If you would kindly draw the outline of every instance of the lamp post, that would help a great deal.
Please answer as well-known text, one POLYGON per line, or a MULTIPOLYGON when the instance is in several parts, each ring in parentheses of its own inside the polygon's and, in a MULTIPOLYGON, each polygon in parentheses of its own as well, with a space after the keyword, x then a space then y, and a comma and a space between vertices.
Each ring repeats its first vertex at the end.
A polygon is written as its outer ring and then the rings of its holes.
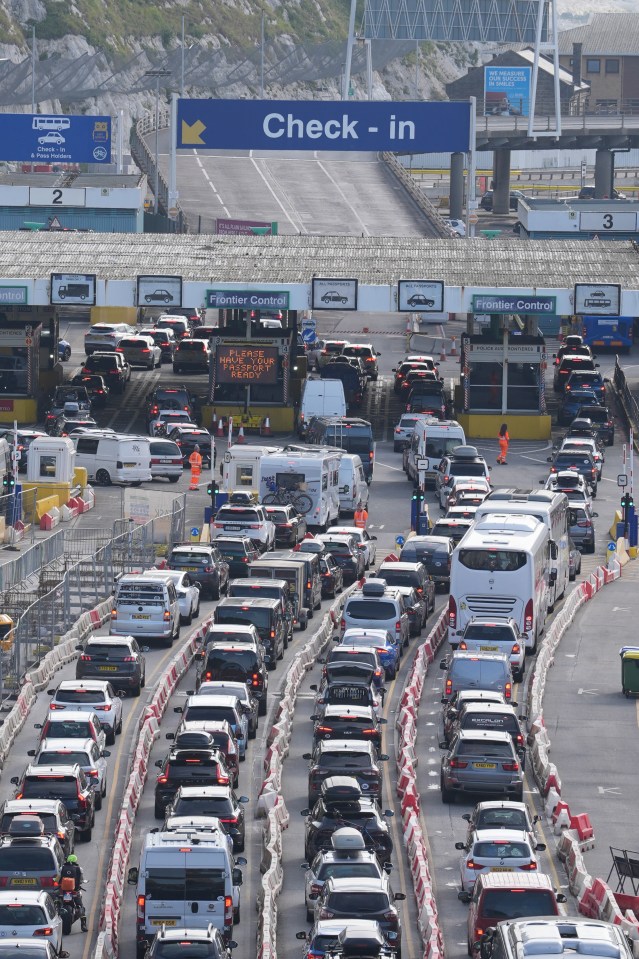
POLYGON ((159 209, 159 111, 160 79, 171 75, 171 71, 163 69, 145 71, 144 76, 156 78, 155 128, 155 164, 154 187, 154 213, 158 215, 159 209))

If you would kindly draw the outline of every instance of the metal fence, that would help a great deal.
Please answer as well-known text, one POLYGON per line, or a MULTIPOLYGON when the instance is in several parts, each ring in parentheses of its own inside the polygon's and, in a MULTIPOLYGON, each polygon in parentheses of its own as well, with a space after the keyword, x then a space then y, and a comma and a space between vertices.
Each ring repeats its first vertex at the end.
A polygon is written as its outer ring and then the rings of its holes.
POLYGON ((127 521, 116 521, 113 536, 104 530, 83 528, 62 530, 23 555, 22 571, 28 570, 20 581, 5 582, 0 597, 0 609, 16 623, 14 629, 0 641, 0 701, 17 690, 26 672, 54 647, 62 636, 81 615, 109 596, 118 577, 125 573, 154 566, 158 544, 171 546, 184 538, 185 504, 182 498, 174 503, 173 510, 142 525, 131 524, 127 521), (38 557, 46 556, 49 562, 38 564, 38 557))
POLYGON ((63 555, 65 550, 65 537, 64 530, 59 529, 43 540, 35 544, 22 552, 14 559, 0 565, 0 594, 26 579, 63 555))

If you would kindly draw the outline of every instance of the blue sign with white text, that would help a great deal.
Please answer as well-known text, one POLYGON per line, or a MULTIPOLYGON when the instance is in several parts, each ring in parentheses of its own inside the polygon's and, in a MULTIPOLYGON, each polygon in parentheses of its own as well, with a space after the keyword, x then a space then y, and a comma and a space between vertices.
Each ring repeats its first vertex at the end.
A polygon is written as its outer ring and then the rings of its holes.
POLYGON ((4 114, 0 115, 0 158, 4 160, 29 161, 40 164, 65 162, 84 163, 108 163, 111 159, 111 118, 107 116, 26 114, 4 114))
POLYGON ((178 149, 187 149, 195 146, 219 149, 310 150, 350 151, 464 152, 469 149, 470 107, 469 102, 309 101, 178 99, 178 149))
POLYGON ((484 81, 485 85, 484 94, 485 108, 484 112, 486 116, 498 115, 503 116, 517 116, 528 117, 530 112, 531 66, 485 66, 484 71, 484 81))

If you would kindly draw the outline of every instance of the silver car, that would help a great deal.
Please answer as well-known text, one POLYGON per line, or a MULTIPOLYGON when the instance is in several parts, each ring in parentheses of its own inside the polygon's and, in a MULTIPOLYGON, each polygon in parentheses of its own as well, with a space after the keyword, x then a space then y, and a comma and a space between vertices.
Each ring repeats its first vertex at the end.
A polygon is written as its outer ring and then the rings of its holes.
MULTIPOLYGON (((454 735, 449 748, 441 763, 441 795, 443 804, 454 802, 456 795, 479 794, 508 797, 522 802, 523 794, 523 774, 521 761, 514 747, 510 734, 506 732, 475 730, 460 730, 454 735)), ((447 749, 446 743, 441 742, 440 748, 447 749)))
POLYGON ((95 793, 95 809, 101 809, 102 801, 107 791, 107 759, 111 753, 106 750, 101 751, 96 743, 91 739, 82 740, 76 739, 62 739, 44 738, 37 749, 28 750, 27 755, 35 757, 32 765, 44 765, 49 766, 78 764, 83 770, 95 793))
POLYGON ((313 921, 315 909, 314 903, 321 892, 327 879, 331 877, 360 879, 365 878, 381 879, 385 872, 390 871, 390 863, 386 868, 380 864, 375 852, 363 848, 356 851, 327 850, 318 853, 310 864, 306 862, 301 864, 301 868, 305 870, 305 893, 306 915, 307 921, 313 921))
POLYGON ((122 355, 131 366, 140 366, 149 369, 153 369, 160 366, 162 358, 162 353, 160 348, 151 336, 141 336, 124 336, 119 342, 116 348, 116 352, 122 355))
POLYGON ((144 578, 159 578, 164 579, 168 577, 174 581, 179 605, 181 622, 186 625, 190 625, 193 619, 199 617, 200 605, 200 594, 201 588, 199 582, 194 582, 189 573, 178 570, 172 570, 168 569, 160 570, 151 569, 144 572, 144 578))

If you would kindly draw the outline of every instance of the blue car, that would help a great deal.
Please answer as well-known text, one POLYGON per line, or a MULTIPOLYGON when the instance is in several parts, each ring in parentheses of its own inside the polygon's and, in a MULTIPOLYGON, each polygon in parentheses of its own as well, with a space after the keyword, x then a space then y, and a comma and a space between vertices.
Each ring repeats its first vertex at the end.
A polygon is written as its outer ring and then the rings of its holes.
POLYGON ((379 657, 380 664, 384 669, 386 679, 392 679, 396 676, 401 656, 401 646, 392 634, 386 630, 382 629, 350 627, 345 632, 342 638, 342 643, 351 647, 370 647, 375 649, 379 657))
POLYGON ((571 372, 565 385, 565 392, 573 392, 579 389, 587 389, 591 390, 596 394, 597 402, 601 405, 605 405, 606 399, 606 390, 603 376, 598 370, 592 371, 586 371, 576 370, 571 372))
POLYGON ((593 390, 585 388, 577 388, 566 392, 563 397, 563 401, 559 409, 558 420, 561 425, 569 425, 577 415, 581 406, 600 405, 597 395, 593 390))
POLYGON ((348 920, 340 919, 332 919, 330 920, 320 920, 315 923, 309 932, 298 932, 295 937, 305 943, 302 954, 304 959, 311 956, 315 959, 322 959, 337 946, 339 933, 348 925, 348 920))
POLYGON ((63 361, 69 360, 71 353, 71 344, 67 341, 63 339, 58 339, 58 351, 59 359, 63 361))

